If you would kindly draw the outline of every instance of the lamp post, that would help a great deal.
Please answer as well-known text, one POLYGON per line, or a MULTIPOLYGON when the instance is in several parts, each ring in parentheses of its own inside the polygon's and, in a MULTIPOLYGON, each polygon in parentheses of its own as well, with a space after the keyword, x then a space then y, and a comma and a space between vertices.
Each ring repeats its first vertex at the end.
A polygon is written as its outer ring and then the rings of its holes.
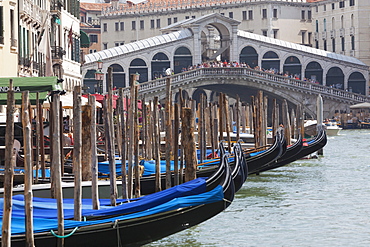
POLYGON ((102 88, 104 77, 104 73, 102 72, 103 62, 103 61, 99 59, 97 62, 98 68, 95 73, 95 80, 97 80, 98 93, 101 94, 103 93, 103 88, 102 88))

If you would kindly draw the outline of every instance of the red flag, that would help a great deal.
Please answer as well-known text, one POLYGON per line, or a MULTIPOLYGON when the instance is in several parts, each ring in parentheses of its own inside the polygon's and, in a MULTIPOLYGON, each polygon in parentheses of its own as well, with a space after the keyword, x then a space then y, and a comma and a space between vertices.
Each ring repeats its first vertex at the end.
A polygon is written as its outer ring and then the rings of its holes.
POLYGON ((69 29, 68 40, 69 44, 67 45, 73 47, 73 33, 72 29, 73 25, 72 23, 70 30, 69 29))

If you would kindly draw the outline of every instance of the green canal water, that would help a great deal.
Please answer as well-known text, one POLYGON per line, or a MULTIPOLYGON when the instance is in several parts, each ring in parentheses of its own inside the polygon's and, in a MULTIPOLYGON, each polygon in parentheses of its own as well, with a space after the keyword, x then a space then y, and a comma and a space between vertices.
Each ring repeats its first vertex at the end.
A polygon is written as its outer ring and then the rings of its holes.
POLYGON ((316 159, 300 160, 283 167, 262 174, 258 176, 250 176, 236 196, 235 200, 228 209, 211 219, 197 226, 147 245, 145 247, 162 246, 254 246, 272 247, 333 246, 346 246, 366 247, 370 246, 370 130, 342 130, 339 136, 329 137, 328 142, 324 149, 324 155, 316 159))

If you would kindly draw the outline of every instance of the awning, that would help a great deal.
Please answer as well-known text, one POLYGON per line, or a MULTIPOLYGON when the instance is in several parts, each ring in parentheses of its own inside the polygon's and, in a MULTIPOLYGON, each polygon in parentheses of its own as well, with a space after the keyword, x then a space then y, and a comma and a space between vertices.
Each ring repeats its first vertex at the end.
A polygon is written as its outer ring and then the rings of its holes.
POLYGON ((84 31, 80 30, 80 44, 81 48, 89 48, 90 46, 90 40, 88 35, 84 31))
POLYGON ((29 91, 30 93, 29 97, 32 105, 36 105, 37 92, 39 92, 39 102, 42 103, 47 96, 49 92, 58 90, 62 90, 62 85, 57 82, 57 77, 15 77, 13 78, 0 78, 0 105, 7 105, 7 92, 9 89, 9 83, 10 79, 14 80, 13 81, 13 89, 15 92, 15 103, 19 106, 22 102, 22 91, 29 91))
POLYGON ((365 103, 361 103, 350 106, 350 109, 366 109, 370 108, 370 103, 368 102, 363 102, 365 103))

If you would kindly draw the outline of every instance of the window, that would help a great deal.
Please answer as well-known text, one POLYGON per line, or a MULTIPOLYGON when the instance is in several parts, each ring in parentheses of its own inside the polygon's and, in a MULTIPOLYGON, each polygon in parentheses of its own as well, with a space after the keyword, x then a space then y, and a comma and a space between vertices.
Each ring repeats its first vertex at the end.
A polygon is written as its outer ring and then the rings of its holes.
POLYGON ((120 45, 124 45, 124 42, 120 42, 120 45))
POLYGON ((262 18, 265 19, 267 18, 267 9, 262 9, 262 18))
POLYGON ((154 20, 151 20, 150 23, 150 28, 153 29, 155 28, 154 20))
POLYGON ((192 19, 195 19, 196 17, 197 16, 192 16, 192 19))
POLYGON ((332 10, 336 9, 335 8, 335 3, 332 3, 332 10))
POLYGON ((262 30, 262 35, 267 37, 267 30, 262 30))
POLYGON ((120 22, 120 30, 123 31, 124 31, 124 22, 120 22))
POLYGON ((315 42, 315 48, 318 49, 319 49, 319 41, 317 39, 315 42))
POLYGON ((248 18, 249 20, 253 20, 253 10, 249 10, 248 13, 248 18))
POLYGON ((345 6, 345 2, 344 1, 340 1, 339 4, 339 8, 344 8, 345 6))
POLYGON ((119 23, 117 21, 115 24, 115 31, 119 31, 119 23))
POLYGON ((242 11, 242 20, 247 20, 247 11, 242 11))
POLYGON ((335 45, 336 47, 335 40, 336 39, 332 39, 332 51, 335 52, 336 52, 336 50, 335 47, 336 49, 335 45))
POLYGON ((143 30, 144 28, 144 20, 140 20, 140 29, 143 30))
POLYGON ((278 37, 278 30, 273 30, 273 34, 275 39, 279 38, 278 37))
POLYGON ((325 18, 323 23, 324 25, 324 31, 328 30, 326 28, 326 20, 325 18))
POLYGON ((233 18, 233 12, 229 12, 229 18, 233 18))
POLYGON ((311 10, 308 10, 307 13, 307 18, 310 22, 312 19, 312 14, 311 10))
POLYGON ((11 41, 11 45, 12 47, 16 47, 17 45, 17 40, 15 38, 15 31, 14 14, 14 10, 10 10, 10 31, 11 41))
POLYGON ((190 17, 189 16, 185 16, 185 19, 189 19, 190 17))
POLYGON ((156 28, 160 28, 161 27, 160 23, 160 19, 157 19, 156 22, 156 28))
POLYGON ((349 2, 349 6, 354 6, 355 4, 355 0, 350 0, 349 2))
POLYGON ((107 23, 103 23, 103 31, 106 32, 107 32, 107 23))
POLYGON ((98 35, 94 34, 90 34, 89 37, 91 43, 98 43, 98 35))
POLYGON ((341 39, 341 49, 344 53, 345 49, 345 39, 343 36, 341 39))
POLYGON ((277 9, 273 9, 273 18, 278 18, 278 14, 277 9))
POLYGON ((319 8, 318 7, 317 5, 316 7, 316 13, 317 13, 319 8))
POLYGON ((308 44, 311 45, 312 43, 312 33, 310 32, 308 32, 308 44))
POLYGON ((92 17, 88 17, 88 23, 92 23, 92 17))
POLYGON ((176 17, 175 16, 173 21, 174 23, 178 22, 178 18, 176 17))
POLYGON ((302 10, 301 13, 301 20, 305 20, 305 10, 302 10))
POLYGON ((103 43, 103 49, 108 49, 108 43, 103 43))
POLYGON ((132 21, 132 30, 136 30, 136 21, 132 21))
POLYGON ((85 21, 85 16, 81 16, 81 22, 84 23, 85 21))
POLYGON ((353 36, 351 36, 351 50, 355 50, 355 37, 353 36))
POLYGON ((319 32, 319 23, 317 19, 316 22, 316 32, 319 32))
POLYGON ((306 32, 305 31, 301 31, 301 43, 304 44, 305 44, 305 40, 306 32))
POLYGON ((115 42, 115 46, 118 47, 119 46, 119 42, 115 42))
POLYGON ((224 14, 226 13, 221 13, 222 16, 226 15, 224 14))
POLYGON ((326 52, 327 48, 327 42, 328 41, 324 40, 324 49, 326 52))
POLYGON ((171 23, 172 19, 170 18, 167 19, 168 24, 166 25, 171 25, 171 23))
POLYGON ((323 6, 324 10, 325 12, 326 10, 326 5, 323 6))

